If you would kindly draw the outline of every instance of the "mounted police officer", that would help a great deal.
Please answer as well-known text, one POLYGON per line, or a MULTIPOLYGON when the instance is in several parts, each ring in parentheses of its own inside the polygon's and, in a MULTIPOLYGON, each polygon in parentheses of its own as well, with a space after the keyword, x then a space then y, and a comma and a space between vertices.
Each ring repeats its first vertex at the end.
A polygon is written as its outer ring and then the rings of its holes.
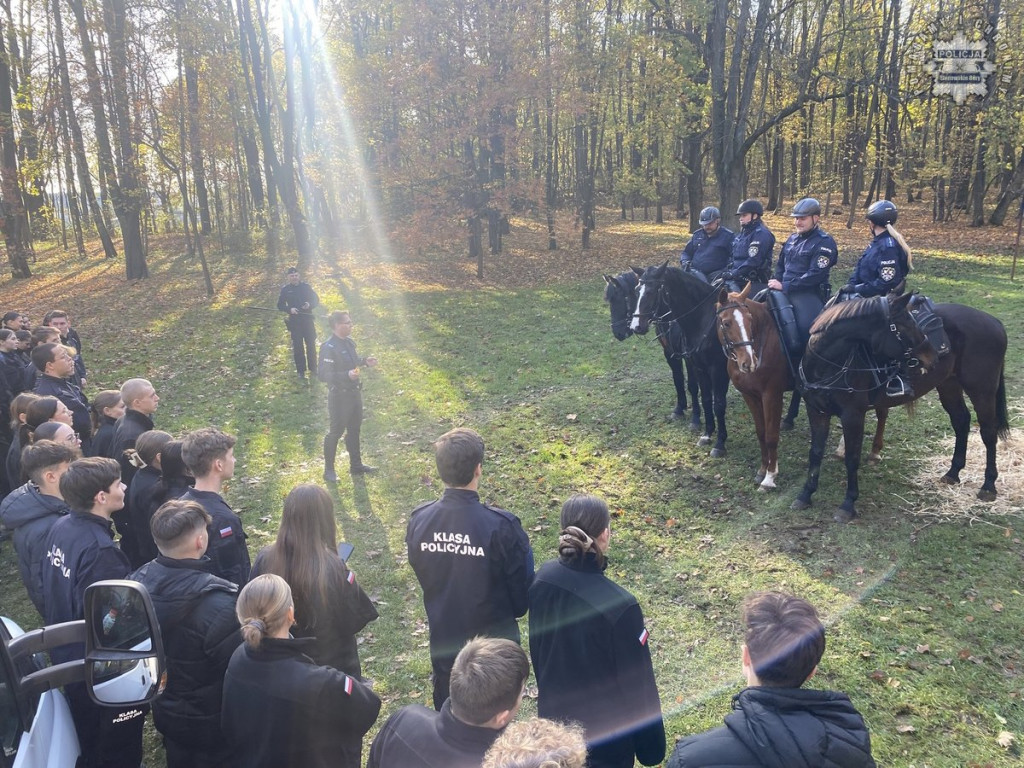
POLYGON ((834 238, 818 226, 821 213, 820 203, 815 198, 803 198, 795 204, 790 215, 794 222, 795 231, 782 247, 773 277, 769 282, 769 304, 776 317, 791 356, 800 357, 807 340, 810 326, 822 309, 830 294, 829 275, 839 256, 834 238))
POLYGON ((773 253, 776 240, 774 235, 764 224, 762 220, 764 209, 759 200, 749 199, 742 202, 736 211, 742 228, 734 236, 732 244, 731 259, 726 272, 721 276, 729 282, 730 291, 741 291, 747 282, 754 283, 751 292, 753 294, 764 288, 770 277, 773 253))
MULTIPOLYGON (((911 252, 904 238, 894 227, 898 214, 896 206, 888 200, 879 200, 871 205, 866 214, 872 236, 872 240, 865 252, 861 255, 847 284, 839 292, 839 300, 852 298, 880 296, 898 288, 913 268, 911 252)), ((913 396, 904 362, 899 373, 887 382, 886 394, 891 397, 913 396)))
POLYGON ((708 206, 701 210, 698 221, 700 228, 693 232, 691 239, 680 255, 680 262, 683 269, 687 269, 700 273, 710 282, 720 274, 729 264, 734 233, 721 225, 721 215, 718 207, 708 206))
POLYGON ((316 330, 313 318, 313 311, 319 304, 319 298, 309 284, 300 280, 299 272, 294 266, 287 270, 288 283, 282 287, 277 304, 277 309, 288 313, 285 322, 291 336, 294 361, 299 380, 305 383, 307 366, 312 376, 316 375, 317 367, 316 330))

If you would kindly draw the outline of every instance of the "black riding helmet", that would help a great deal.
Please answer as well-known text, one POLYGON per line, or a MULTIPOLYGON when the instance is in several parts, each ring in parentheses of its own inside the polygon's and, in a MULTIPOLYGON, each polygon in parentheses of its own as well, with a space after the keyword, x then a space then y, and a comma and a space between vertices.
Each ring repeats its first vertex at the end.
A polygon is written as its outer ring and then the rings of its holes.
POLYGON ((808 197, 800 200, 795 204, 791 212, 790 216, 794 218, 821 214, 821 208, 817 199, 808 197))
POLYGON ((747 199, 738 206, 737 212, 737 216, 744 214, 755 214, 759 216, 763 216, 764 210, 763 206, 760 201, 753 199, 747 199))
POLYGON ((700 226, 704 226, 722 217, 718 208, 713 206, 709 206, 702 209, 699 216, 698 222, 700 226))
POLYGON ((874 224, 878 226, 884 227, 889 224, 894 224, 897 220, 898 212, 896 206, 891 202, 887 200, 878 200, 869 207, 865 217, 874 224))

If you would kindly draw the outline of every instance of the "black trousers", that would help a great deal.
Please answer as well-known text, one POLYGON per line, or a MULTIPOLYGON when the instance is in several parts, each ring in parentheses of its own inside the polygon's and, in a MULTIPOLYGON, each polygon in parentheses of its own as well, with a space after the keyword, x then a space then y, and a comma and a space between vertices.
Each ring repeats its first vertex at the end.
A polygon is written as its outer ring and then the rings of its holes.
POLYGON ((143 726, 148 705, 127 708, 102 706, 92 702, 83 682, 65 686, 65 692, 80 744, 81 753, 75 768, 139 768, 142 760, 142 742, 143 726))
POLYGON ((167 768, 223 768, 232 764, 233 751, 225 745, 215 750, 198 748, 191 745, 186 745, 168 738, 164 737, 163 741, 166 755, 167 768))
POLYGON ((360 443, 360 433, 363 411, 361 392, 355 389, 345 390, 335 386, 330 389, 328 397, 328 407, 330 422, 330 430, 324 438, 324 450, 325 468, 334 469, 338 442, 343 434, 351 468, 358 468, 362 466, 360 443))
POLYGON ((315 375, 317 368, 316 331, 312 316, 302 315, 296 315, 287 317, 286 322, 291 337, 295 367, 299 375, 305 375, 307 369, 315 375))

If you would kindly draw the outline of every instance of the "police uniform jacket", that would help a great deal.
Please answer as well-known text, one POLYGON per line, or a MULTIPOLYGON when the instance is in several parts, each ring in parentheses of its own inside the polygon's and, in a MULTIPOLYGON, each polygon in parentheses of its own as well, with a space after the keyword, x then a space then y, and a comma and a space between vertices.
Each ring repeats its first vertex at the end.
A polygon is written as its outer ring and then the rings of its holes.
MULTIPOLYGON (((84 592, 89 585, 101 580, 125 578, 131 570, 128 559, 114 542, 112 523, 104 517, 86 512, 73 511, 55 522, 47 535, 40 564, 45 624, 54 624, 84 618, 84 592)), ((83 644, 62 647, 51 652, 51 658, 55 664, 84 656, 83 644)))
POLYGON ((767 282, 764 278, 771 274, 773 252, 776 240, 774 234, 758 219, 742 227, 733 239, 732 246, 731 261, 728 268, 734 277, 750 281, 759 278, 756 282, 767 282))
POLYGON ((362 737, 376 721, 382 703, 371 689, 353 677, 330 667, 316 665, 306 653, 310 641, 266 637, 256 651, 243 644, 236 649, 229 662, 224 682, 221 722, 223 731, 233 754, 235 768, 360 768, 362 737))
MULTIPOLYGON (((284 285, 280 291, 277 308, 282 311, 289 312, 293 308, 301 312, 310 312, 319 305, 319 299, 317 294, 307 282, 300 282, 294 285, 290 283, 284 285), (306 303, 309 307, 303 307, 306 303)), ((295 317, 300 317, 312 321, 312 315, 305 315, 293 316, 289 314, 286 322, 295 317)))
MULTIPOLYGON (((312 642, 307 652, 317 664, 337 669, 362 680, 356 634, 379 617, 377 610, 356 579, 354 574, 340 558, 325 578, 325 594, 321 600, 320 595, 314 595, 312 605, 301 602, 294 590, 296 625, 290 631, 294 637, 310 638, 312 642)), ((250 579, 264 573, 272 573, 268 568, 270 547, 262 549, 253 563, 250 579)))
POLYGON ((710 237, 702 227, 693 232, 691 239, 681 253, 680 262, 684 267, 688 264, 694 269, 708 275, 725 269, 730 260, 734 235, 733 231, 721 226, 710 237))
POLYGON ((69 380, 48 375, 42 374, 36 382, 34 392, 41 397, 52 396, 56 397, 64 403, 72 413, 74 429, 78 434, 84 444, 88 442, 91 436, 92 428, 88 401, 78 386, 69 380))
POLYGON ((0 518, 5 529, 12 532, 13 543, 18 559, 19 572, 29 596, 39 613, 43 616, 43 594, 41 572, 41 564, 46 551, 44 547, 49 530, 56 521, 71 511, 61 498, 41 493, 35 483, 29 482, 12 491, 0 504, 0 518))
POLYGON ((457 719, 452 713, 450 699, 445 701, 440 713, 417 704, 405 706, 392 715, 382 727, 372 742, 366 768, 479 768, 487 751, 501 734, 500 730, 469 725, 457 719))
POLYGON ((121 464, 122 481, 129 486, 137 469, 124 456, 124 451, 129 448, 133 448, 138 438, 142 433, 154 429, 154 422, 150 416, 132 409, 127 409, 123 415, 116 421, 115 432, 110 449, 113 458, 121 464))
POLYGON ((112 450, 117 421, 111 417, 101 413, 99 419, 99 425, 92 439, 89 449, 88 456, 94 456, 112 458, 118 458, 113 455, 112 450))
POLYGON ((361 389, 361 381, 349 379, 349 371, 366 363, 366 358, 360 357, 357 353, 355 344, 351 337, 342 338, 333 334, 320 346, 317 373, 318 379, 329 386, 332 392, 353 392, 361 389))
POLYGON ((581 560, 562 559, 549 561, 540 568, 529 594, 529 634, 530 652, 539 690, 538 715, 549 719, 578 722, 586 729, 589 768, 631 768, 635 757, 644 765, 657 765, 663 760, 666 748, 665 733, 643 614, 634 596, 607 578, 593 553, 589 553, 581 560))
POLYGON ((230 658, 242 641, 235 606, 238 589, 236 585, 210 574, 210 559, 173 559, 161 555, 131 574, 130 578, 143 584, 149 592, 161 630, 167 663, 167 686, 153 705, 154 723, 161 734, 175 742, 197 749, 220 750, 223 746, 220 717, 224 677, 230 658))
POLYGON ((240 519, 218 493, 211 491, 201 491, 191 487, 179 498, 199 503, 211 517, 211 522, 208 527, 208 544, 207 555, 212 562, 211 572, 215 575, 234 583, 240 587, 250 581, 251 561, 246 542, 247 536, 242 527, 240 519))
POLYGON ((416 508, 410 516, 406 539, 409 560, 423 590, 425 607, 430 626, 430 649, 432 660, 448 670, 466 641, 478 635, 520 640, 517 618, 525 614, 528 606, 528 590, 534 575, 534 561, 528 538, 516 516, 504 510, 481 503, 477 491, 447 487, 440 499, 416 508))
POLYGON ((818 226, 806 233, 795 233, 791 235, 781 249, 778 262, 775 268, 774 277, 782 283, 784 292, 812 290, 817 290, 820 285, 828 281, 831 267, 836 263, 838 252, 834 239, 818 226))
POLYGON ((134 539, 132 552, 126 552, 134 568, 138 568, 158 556, 159 552, 153 539, 149 524, 151 516, 147 515, 147 504, 161 476, 159 470, 152 466, 145 466, 136 471, 126 492, 126 501, 124 510, 127 514, 127 525, 134 539))
POLYGON ((894 238, 887 231, 875 236, 867 249, 857 262, 850 280, 850 286, 853 292, 865 297, 884 295, 894 288, 905 278, 909 271, 906 254, 894 238))
POLYGON ((745 688, 733 698, 732 712, 724 717, 726 725, 680 740, 667 764, 667 768, 832 768, 874 768, 869 734, 863 719, 844 693, 830 691, 761 687, 745 688))

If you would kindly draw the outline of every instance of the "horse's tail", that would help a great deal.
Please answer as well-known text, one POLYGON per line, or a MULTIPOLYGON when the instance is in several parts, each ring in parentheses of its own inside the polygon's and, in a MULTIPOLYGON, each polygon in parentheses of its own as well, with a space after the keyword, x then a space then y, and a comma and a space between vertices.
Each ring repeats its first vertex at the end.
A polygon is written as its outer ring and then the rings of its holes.
POLYGON ((1000 439, 1005 440, 1009 438, 1009 418, 1008 413, 1004 373, 1001 369, 996 396, 997 434, 1000 439))

